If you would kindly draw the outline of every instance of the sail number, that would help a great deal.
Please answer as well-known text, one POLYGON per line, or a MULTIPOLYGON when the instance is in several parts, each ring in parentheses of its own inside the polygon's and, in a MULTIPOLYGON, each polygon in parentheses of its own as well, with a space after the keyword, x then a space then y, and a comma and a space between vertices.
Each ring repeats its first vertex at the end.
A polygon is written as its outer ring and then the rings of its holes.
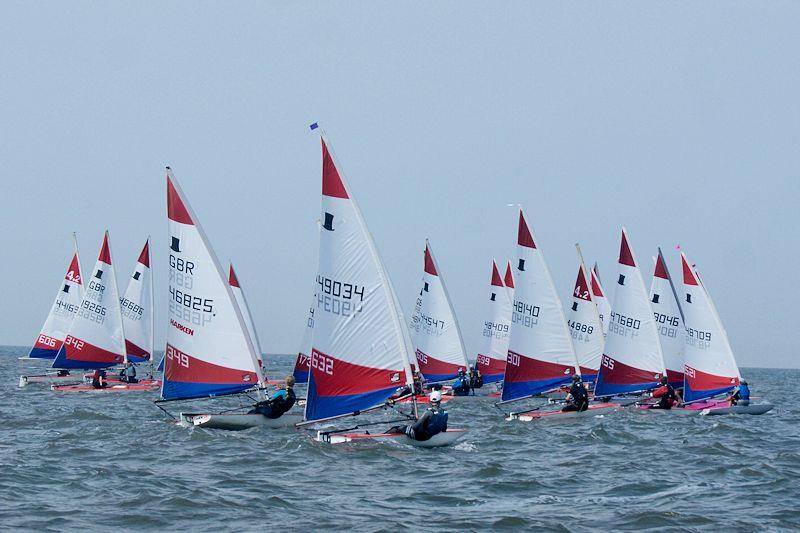
POLYGON ((686 328, 686 344, 704 350, 710 347, 712 338, 711 332, 703 331, 692 328, 686 328))
POLYGON ((480 354, 478 354, 476 358, 476 364, 482 366, 490 366, 490 358, 487 356, 480 354))
POLYGON ((515 300, 514 303, 512 318, 513 323, 528 327, 532 327, 538 324, 538 319, 540 312, 540 307, 522 302, 523 301, 515 300))
POLYGON ((348 283, 343 283, 323 276, 317 275, 317 281, 319 288, 316 295, 317 301, 317 307, 326 312, 347 317, 362 311, 362 305, 364 293, 364 286, 360 286, 348 283))
POLYGON ((359 296, 359 301, 363 301, 364 297, 364 286, 360 286, 355 284, 345 283, 319 275, 317 277, 317 282, 320 287, 320 290, 323 294, 330 295, 337 298, 351 299, 355 296, 359 296))
POLYGON ((601 361, 601 365, 604 367, 608 368, 609 370, 613 370, 615 361, 609 357, 605 355, 603 355, 601 361))
POLYGON ((213 310, 213 299, 205 298, 201 298, 179 290, 171 286, 170 286, 169 291, 175 302, 179 303, 186 307, 196 311, 201 311, 207 313, 211 313, 213 310))
POLYGON ((316 369, 320 372, 330 375, 333 375, 334 359, 312 349, 311 360, 311 368, 316 369))
POLYGON ((174 362, 179 365, 185 368, 189 368, 190 364, 188 355, 177 350, 168 344, 166 351, 166 356, 168 360, 174 362))
POLYGON ((485 321, 482 335, 486 337, 492 338, 503 339, 508 337, 509 331, 509 325, 501 323, 495 323, 491 321, 485 321))
POLYGON ((507 363, 512 365, 515 366, 519 366, 520 364, 520 355, 514 352, 508 350, 507 355, 507 363))

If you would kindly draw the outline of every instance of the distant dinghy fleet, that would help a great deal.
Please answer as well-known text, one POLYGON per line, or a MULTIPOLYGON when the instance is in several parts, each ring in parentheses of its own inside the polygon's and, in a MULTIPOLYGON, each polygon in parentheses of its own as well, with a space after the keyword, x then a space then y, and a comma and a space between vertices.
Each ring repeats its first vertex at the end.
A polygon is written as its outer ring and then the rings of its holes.
POLYGON ((617 272, 609 299, 596 266, 587 269, 578 245, 577 276, 572 294, 562 303, 526 212, 519 210, 516 257, 499 265, 492 259, 482 318, 480 343, 470 362, 442 269, 427 240, 421 260, 422 276, 411 315, 407 318, 371 234, 325 136, 321 132, 322 184, 319 241, 319 265, 293 373, 294 382, 307 388, 299 406, 273 418, 246 409, 171 413, 170 403, 241 395, 266 403, 276 382, 267 379, 271 361, 265 359, 248 303, 232 264, 224 270, 173 172, 167 167, 168 286, 162 295, 168 302, 165 355, 158 369, 153 368, 154 301, 149 237, 142 249, 124 293, 119 293, 108 231, 92 270, 82 273, 76 244, 47 319, 25 361, 52 361, 50 371, 20 376, 20 386, 41 382, 60 392, 120 392, 161 390, 157 405, 181 425, 208 429, 287 428, 310 429, 315 439, 326 442, 392 441, 421 447, 448 446, 460 439, 467 430, 450 427, 423 441, 398 431, 371 433, 360 428, 388 422, 362 422, 355 428, 338 428, 337 420, 384 409, 412 423, 420 417, 418 405, 428 402, 424 389, 441 391, 446 402, 459 393, 448 384, 470 373, 469 394, 502 405, 529 399, 536 406, 506 414, 507 420, 532 421, 572 419, 625 409, 688 414, 763 414, 772 404, 738 401, 744 386, 727 334, 704 283, 684 253, 680 253, 682 283, 674 283, 660 248, 654 262, 652 282, 647 288, 627 231, 622 228, 617 272), (568 388, 578 383, 587 390, 589 402, 576 410, 562 409, 568 388), (654 400, 667 389, 683 392, 681 399, 660 410, 654 400), (118 378, 103 371, 119 365, 123 368, 118 378), (135 364, 148 370, 142 379, 135 378, 135 364), (152 375, 163 369, 161 380, 152 375))

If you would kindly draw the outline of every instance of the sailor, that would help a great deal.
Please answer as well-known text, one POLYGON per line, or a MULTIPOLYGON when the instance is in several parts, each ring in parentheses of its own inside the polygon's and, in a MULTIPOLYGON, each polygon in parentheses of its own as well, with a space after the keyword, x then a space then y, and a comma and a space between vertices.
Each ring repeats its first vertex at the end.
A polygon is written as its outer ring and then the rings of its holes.
POLYGON ((588 410, 588 393, 581 379, 581 376, 577 374, 573 374, 572 379, 572 384, 566 397, 566 405, 562 408, 562 412, 582 412, 588 410))
POLYGON ((92 388, 99 389, 107 387, 106 376, 106 371, 102 369, 96 369, 93 374, 92 379, 92 388))
POLYGON ((290 410, 296 401, 296 396, 293 387, 295 384, 295 379, 291 374, 285 378, 285 383, 283 387, 276 390, 270 399, 258 402, 247 414, 261 414, 267 418, 272 419, 277 419, 285 413, 290 410))
POLYGON ((454 395, 459 396, 464 396, 469 395, 471 390, 469 378, 467 376, 463 368, 459 368, 457 377, 452 387, 454 395))
MULTIPOLYGON (((483 382, 481 372, 474 366, 470 364, 469 371, 469 380, 471 389, 475 389, 479 389, 483 386, 483 382)), ((473 390, 473 395, 475 391, 473 390)))
POLYGON ((669 410, 675 405, 679 405, 682 401, 682 400, 675 390, 673 386, 669 384, 667 376, 662 376, 660 382, 661 386, 654 390, 652 394, 653 398, 659 398, 659 402, 650 406, 651 409, 662 409, 669 410))
POLYGON ((741 381, 738 387, 734 393, 731 397, 731 404, 734 405, 749 406, 750 402, 750 393, 748 385, 746 381, 741 381))
POLYGON ((430 406, 414 424, 405 426, 395 426, 386 431, 389 433, 404 433, 410 438, 417 441, 426 441, 437 434, 447 430, 448 412, 441 408, 441 403, 442 395, 440 390, 435 390, 430 393, 430 406))
POLYGON ((119 375, 120 381, 127 383, 136 383, 139 381, 136 377, 136 369, 132 362, 128 361, 125 367, 121 370, 119 375))

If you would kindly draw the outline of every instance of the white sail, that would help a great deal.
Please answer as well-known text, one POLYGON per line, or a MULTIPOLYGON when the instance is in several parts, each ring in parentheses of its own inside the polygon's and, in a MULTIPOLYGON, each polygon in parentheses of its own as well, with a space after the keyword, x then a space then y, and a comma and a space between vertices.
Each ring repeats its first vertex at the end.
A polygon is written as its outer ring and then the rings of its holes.
MULTIPOLYGON (((496 263, 493 259, 491 279, 485 302, 485 307, 480 346, 476 359, 476 368, 480 371, 484 384, 502 380, 505 370, 510 332, 513 294, 513 278, 510 287, 507 287, 499 272, 496 263)), ((506 275, 511 277, 510 265, 507 266, 506 275)))
POLYGON ((108 232, 106 230, 97 262, 85 287, 85 292, 68 334, 53 363, 53 368, 102 368, 126 361, 125 339, 118 287, 110 247, 108 232))
POLYGON ((127 357, 134 362, 140 362, 151 360, 153 353, 153 295, 152 276, 150 266, 149 238, 145 244, 140 254, 124 295, 120 301, 125 334, 127 357))
POLYGON ((457 376, 459 369, 467 371, 467 360, 462 338, 452 304, 448 296, 441 272, 428 241, 426 241, 422 282, 411 319, 409 327, 419 369, 427 381, 433 382, 451 379, 457 376))
POLYGON ((682 387, 684 379, 683 370, 684 364, 685 327, 682 317, 682 312, 664 259, 659 250, 659 254, 656 258, 655 268, 650 291, 650 299, 660 339, 668 379, 670 383, 677 387, 682 387))
POLYGON ((653 313, 642 277, 625 229, 623 227, 618 265, 619 269, 617 285, 611 307, 609 328, 594 395, 600 396, 647 390, 656 386, 665 372, 662 351, 653 313))
POLYGON ((169 168, 166 176, 169 231, 169 302, 164 375, 162 386, 162 399, 193 398, 235 393, 264 383, 256 351, 228 280, 197 218, 169 168))
POLYGON ((29 358, 54 359, 67 335, 83 297, 83 288, 79 258, 76 243, 75 249, 63 281, 60 285, 54 301, 46 320, 29 354, 29 358))
POLYGON ((237 304, 243 316, 247 331, 253 345, 256 351, 259 365, 263 367, 263 354, 250 309, 239 281, 233 267, 232 263, 229 263, 229 282, 237 304))
POLYGON ((310 357, 312 346, 312 341, 316 300, 316 294, 311 307, 309 307, 306 323, 304 325, 302 338, 295 363, 293 374, 297 383, 307 383, 310 366, 310 357))
POLYGON ((518 232, 518 261, 515 280, 514 306, 503 392, 504 401, 530 396, 551 390, 571 381, 572 375, 578 372, 576 356, 562 306, 542 253, 535 240, 524 213, 520 209, 518 232))
POLYGON ((587 272, 584 264, 581 259, 575 285, 573 290, 571 306, 567 314, 567 321, 572 337, 583 381, 594 381, 599 370, 604 344, 604 337, 598 308, 594 301, 590 285, 590 276, 587 272))
POLYGON ((681 251, 683 278, 683 295, 682 308, 684 315, 686 330, 684 354, 685 360, 685 384, 684 397, 686 401, 694 401, 707 398, 730 391, 740 383, 740 373, 728 338, 708 292, 685 256, 681 251))
POLYGON ((611 314, 611 305, 601 283, 597 269, 597 264, 590 272, 592 288, 593 299, 598 308, 604 336, 607 335, 608 331, 609 318, 611 314))
POLYGON ((392 286, 361 214, 334 161, 326 140, 322 136, 322 227, 320 233, 319 268, 308 396, 305 415, 307 420, 317 420, 353 413, 381 404, 400 386, 413 383, 408 359, 407 330, 401 318, 392 286))

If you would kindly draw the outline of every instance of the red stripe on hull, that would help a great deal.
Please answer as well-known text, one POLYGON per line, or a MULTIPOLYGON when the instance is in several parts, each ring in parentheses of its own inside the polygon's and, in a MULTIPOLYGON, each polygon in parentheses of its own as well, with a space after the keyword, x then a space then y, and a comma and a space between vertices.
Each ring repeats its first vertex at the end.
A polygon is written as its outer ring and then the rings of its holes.
POLYGON ((123 362, 124 358, 122 354, 117 354, 93 345, 87 342, 68 335, 64 342, 66 359, 73 361, 99 363, 119 363, 123 362))
POLYGON ((165 355, 165 376, 167 380, 188 383, 229 384, 251 384, 255 386, 259 380, 255 372, 225 367, 204 361, 182 352, 167 343, 165 355))
POLYGON ((660 380, 661 376, 661 372, 654 372, 641 369, 624 364, 609 357, 604 355, 602 359, 602 365, 600 371, 603 375, 603 380, 605 384, 624 385, 633 385, 652 382, 660 380))
POLYGON ((509 382, 520 382, 535 381, 559 378, 568 375, 574 374, 574 367, 569 365, 565 365, 543 361, 528 357, 509 350, 507 363, 505 371, 505 380, 509 382), (512 364, 518 360, 518 365, 512 364))
POLYGON ((403 370, 392 370, 372 368, 346 362, 330 355, 325 354, 312 348, 311 365, 313 385, 318 395, 330 397, 334 396, 347 396, 372 392, 401 386, 405 383, 403 370))

